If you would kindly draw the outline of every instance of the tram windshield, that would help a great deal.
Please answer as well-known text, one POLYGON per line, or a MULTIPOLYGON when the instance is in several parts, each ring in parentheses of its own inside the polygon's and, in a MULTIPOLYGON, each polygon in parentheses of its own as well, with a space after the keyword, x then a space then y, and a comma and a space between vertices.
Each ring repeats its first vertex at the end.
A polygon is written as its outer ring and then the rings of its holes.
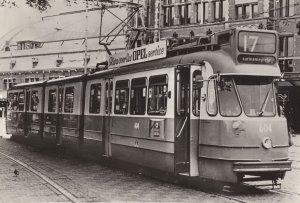
POLYGON ((273 83, 273 79, 265 77, 257 77, 241 76, 234 79, 241 101, 244 111, 247 116, 275 116, 275 103, 273 83))

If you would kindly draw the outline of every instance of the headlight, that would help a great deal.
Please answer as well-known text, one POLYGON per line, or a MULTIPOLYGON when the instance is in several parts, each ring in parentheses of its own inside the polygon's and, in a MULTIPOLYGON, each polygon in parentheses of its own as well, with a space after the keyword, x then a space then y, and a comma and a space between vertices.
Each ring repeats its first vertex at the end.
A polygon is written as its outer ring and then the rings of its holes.
POLYGON ((264 139, 263 137, 262 144, 265 149, 270 149, 272 146, 272 141, 270 137, 265 137, 264 139))

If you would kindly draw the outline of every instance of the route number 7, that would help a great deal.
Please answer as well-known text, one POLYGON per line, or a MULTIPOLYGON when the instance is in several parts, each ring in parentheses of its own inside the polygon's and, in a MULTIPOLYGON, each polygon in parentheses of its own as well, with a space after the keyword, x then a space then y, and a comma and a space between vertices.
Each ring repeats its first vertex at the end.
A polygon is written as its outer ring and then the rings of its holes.
POLYGON ((249 36, 245 35, 244 38, 244 52, 250 52, 246 49, 248 48, 248 44, 249 44, 251 48, 250 51, 251 52, 253 52, 255 48, 259 37, 257 36, 249 36), (249 43, 251 43, 252 41, 252 44, 249 43), (250 41, 251 39, 251 42, 250 41))

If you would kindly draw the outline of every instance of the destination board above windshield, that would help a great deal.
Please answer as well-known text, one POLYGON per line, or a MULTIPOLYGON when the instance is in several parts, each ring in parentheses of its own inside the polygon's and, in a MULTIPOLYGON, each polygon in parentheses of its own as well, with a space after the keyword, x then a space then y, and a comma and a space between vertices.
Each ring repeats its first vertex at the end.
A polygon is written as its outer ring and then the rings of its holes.
POLYGON ((254 53, 271 54, 275 54, 276 50, 276 35, 273 33, 255 32, 245 31, 241 31, 240 33, 239 31, 238 45, 238 49, 240 52, 249 53, 254 53))

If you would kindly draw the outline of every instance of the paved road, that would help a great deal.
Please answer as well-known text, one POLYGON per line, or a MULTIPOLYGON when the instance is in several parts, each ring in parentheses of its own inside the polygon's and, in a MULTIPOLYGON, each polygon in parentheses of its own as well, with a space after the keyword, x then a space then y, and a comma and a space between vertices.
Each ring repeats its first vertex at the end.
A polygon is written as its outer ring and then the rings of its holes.
MULTIPOLYGON (((207 193, 159 181, 105 166, 103 166, 98 163, 87 162, 57 153, 49 153, 38 151, 37 149, 14 142, 8 139, 0 139, 0 202, 88 202, 105 202, 109 201, 136 202, 222 202, 296 202, 300 202, 300 196, 299 183, 300 171, 296 168, 291 172, 287 174, 286 178, 283 182, 282 190, 277 192, 262 190, 245 191, 244 193, 234 194, 229 193, 219 194, 207 193), (19 175, 15 177, 14 172, 15 168, 19 171, 19 175), (19 163, 10 159, 7 155, 20 162, 19 163), (41 178, 41 175, 46 176, 49 180, 41 178)), ((298 167, 300 162, 300 136, 296 136, 294 141, 296 146, 290 147, 291 158, 294 160, 293 167, 298 167)), ((0 135, 5 135, 3 130, 0 122, 0 135)))

